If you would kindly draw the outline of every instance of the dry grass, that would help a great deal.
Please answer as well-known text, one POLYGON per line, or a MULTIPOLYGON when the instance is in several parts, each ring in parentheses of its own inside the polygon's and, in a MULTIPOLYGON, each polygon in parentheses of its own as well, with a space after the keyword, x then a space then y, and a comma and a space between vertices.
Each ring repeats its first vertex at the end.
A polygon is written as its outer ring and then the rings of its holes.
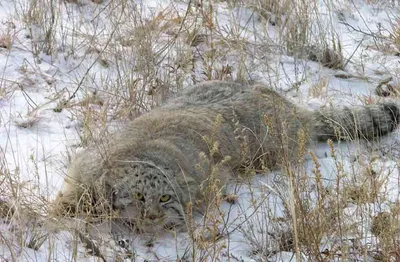
POLYGON ((315 98, 320 97, 326 94, 327 90, 328 82, 328 78, 323 78, 318 82, 312 85, 309 90, 309 96, 315 98))
MULTIPOLYGON (((128 121, 151 109, 190 84, 213 79, 247 81, 257 80, 252 73, 260 67, 267 72, 265 77, 275 87, 275 80, 284 77, 276 72, 271 58, 277 55, 292 56, 297 64, 310 60, 333 69, 345 69, 346 62, 343 55, 341 42, 331 23, 319 13, 318 0, 291 1, 254 0, 250 1, 193 1, 182 13, 173 5, 145 14, 144 7, 134 1, 93 1, 91 21, 75 17, 81 5, 80 1, 16 0, 15 5, 18 17, 24 22, 26 38, 30 40, 28 48, 39 64, 44 54, 58 62, 60 52, 66 61, 75 61, 78 67, 59 73, 69 78, 68 88, 54 90, 54 98, 48 103, 29 108, 25 115, 17 116, 16 125, 29 129, 39 122, 41 109, 51 104, 55 113, 67 111, 80 123, 81 128, 79 145, 86 146, 108 134, 110 123, 128 121), (230 19, 231 31, 221 26, 215 14, 221 3, 231 8, 244 7, 251 9, 254 15, 266 20, 266 27, 274 27, 279 34, 275 37, 252 29, 252 24, 238 25, 239 14, 232 12, 230 19), (244 28, 252 33, 244 34, 244 28), (108 22, 102 25, 102 19, 108 22)), ((329 261, 340 257, 343 261, 361 257, 365 259, 375 256, 377 260, 388 261, 392 258, 399 259, 399 203, 394 203, 390 210, 378 213, 372 211, 386 200, 382 193, 389 174, 374 169, 373 160, 364 164, 366 169, 349 174, 344 171, 344 160, 338 156, 333 144, 329 142, 332 157, 336 168, 333 182, 327 186, 321 173, 321 167, 317 157, 301 146, 296 167, 284 158, 280 175, 281 183, 266 186, 261 197, 254 192, 250 192, 252 207, 263 212, 259 215, 245 218, 238 231, 242 232, 248 242, 255 260, 265 261, 281 251, 293 252, 297 260, 329 261), (359 243, 367 238, 367 230, 359 225, 360 221, 352 221, 354 217, 361 218, 361 222, 371 221, 371 229, 375 242, 372 247, 359 243), (283 206, 283 215, 278 217, 270 211, 277 207, 269 202, 272 197, 283 206), (310 173, 303 168, 306 155, 310 157, 314 167, 310 173), (350 215, 346 212, 356 210, 350 215)), ((82 219, 82 224, 69 224, 48 215, 50 198, 37 193, 42 191, 29 183, 22 185, 18 170, 19 162, 15 160, 13 171, 2 155, 0 165, 0 196, 8 196, 0 201, 0 216, 14 228, 18 246, 37 250, 47 244, 50 253, 56 252, 53 241, 59 228, 73 232, 71 244, 71 262, 78 258, 78 244, 84 242, 94 255, 107 260, 104 250, 111 249, 136 260, 131 250, 88 235, 93 218, 89 212, 82 219)), ((225 220, 230 214, 219 210, 224 198, 216 176, 220 163, 215 163, 208 187, 204 189, 204 195, 214 197, 207 200, 208 208, 201 221, 188 220, 190 248, 180 261, 220 261, 219 255, 224 252, 232 261, 239 260, 229 250, 226 240, 231 232, 225 220)), ((8 50, 13 48, 16 36, 15 28, 9 23, 4 29, 0 27, 0 48, 8 50)), ((329 82, 325 77, 310 88, 309 97, 322 97, 329 82)), ((18 261, 18 256, 11 242, 0 233, 0 244, 9 245, 11 261, 18 261)), ((400 45, 399 24, 395 23, 390 40, 397 49, 400 45)), ((0 100, 15 87, 1 83, 0 100)), ((208 138, 211 155, 217 152, 218 147, 212 136, 208 138)), ((246 178, 257 170, 250 166, 244 171, 242 184, 246 184, 246 178)), ((304 74, 296 72, 295 88, 307 78, 304 74)), ((300 136, 298 143, 305 146, 304 137, 300 136)), ((106 210, 106 220, 115 216, 106 210)), ((190 205, 187 210, 189 219, 192 212, 190 205)), ((32 174, 33 179, 44 174, 32 174)), ((228 199, 236 200, 237 196, 231 195, 228 199)), ((26 71, 28 66, 24 65, 21 70, 26 71)), ((282 148, 288 148, 288 144, 283 143, 282 148)), ((39 161, 32 156, 32 163, 39 161)), ((372 103, 366 98, 364 103, 372 103)))

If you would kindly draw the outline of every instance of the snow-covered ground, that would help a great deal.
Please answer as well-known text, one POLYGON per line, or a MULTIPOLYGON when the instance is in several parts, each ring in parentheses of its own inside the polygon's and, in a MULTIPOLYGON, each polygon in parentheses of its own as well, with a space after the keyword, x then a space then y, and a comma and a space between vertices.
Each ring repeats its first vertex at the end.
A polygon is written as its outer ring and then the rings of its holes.
MULTIPOLYGON (((243 78, 264 83, 279 91, 300 106, 313 109, 329 106, 337 107, 377 102, 384 99, 374 93, 380 81, 392 76, 391 86, 398 87, 400 43, 399 5, 390 1, 335 0, 327 1, 311 1, 317 9, 309 13, 315 39, 324 32, 336 32, 334 39, 340 42, 345 64, 344 70, 329 69, 317 62, 295 57, 284 51, 284 26, 278 21, 274 26, 259 15, 256 8, 260 1, 248 1, 247 5, 233 5, 233 1, 216 1, 211 5, 202 1, 102 1, 0 0, 0 199, 14 206, 17 212, 0 223, 0 261, 100 261, 73 232, 47 227, 48 222, 37 224, 24 217, 23 203, 27 203, 40 214, 40 221, 46 221, 45 206, 60 189, 70 157, 93 137, 101 136, 106 129, 111 130, 154 105, 159 97, 150 95, 154 91, 163 98, 164 91, 175 92, 193 83, 211 78, 243 78), (37 248, 32 248, 32 241, 39 237, 32 232, 42 232, 46 238, 37 248), (193 43, 192 32, 205 37, 200 43, 193 43), (216 70, 207 71, 207 65, 216 70)), ((157 237, 150 246, 146 237, 129 235, 126 249, 106 241, 111 240, 106 234, 99 246, 104 260, 149 261, 264 261, 314 261, 309 250, 300 248, 296 255, 291 225, 296 221, 304 225, 286 212, 296 206, 293 186, 303 190, 302 198, 312 200, 310 210, 322 199, 327 202, 333 199, 341 199, 339 222, 332 222, 332 228, 322 223, 303 230, 316 231, 327 228, 318 247, 321 259, 351 261, 373 261, 373 253, 381 251, 380 239, 371 232, 372 219, 379 213, 388 212, 394 216, 394 224, 399 218, 399 188, 398 153, 400 138, 398 130, 377 145, 354 143, 335 144, 335 158, 331 154, 331 148, 324 144, 311 145, 320 166, 309 156, 295 173, 305 179, 302 185, 293 185, 283 172, 256 175, 248 182, 230 185, 229 192, 238 196, 234 204, 222 202, 218 237, 210 237, 194 243, 188 233, 167 234, 157 237), (319 173, 326 191, 324 195, 318 188, 319 173), (283 244, 288 237, 291 243, 283 244)), ((309 220, 332 214, 327 211, 318 215, 309 211, 309 220)), ((202 217, 197 214, 195 223, 202 224, 202 217)), ((334 42, 332 35, 326 34, 329 43, 334 42)), ((400 249, 393 249, 394 254, 400 254, 400 249)), ((290 14, 282 14, 282 21, 290 14)), ((209 235, 213 232, 200 232, 209 235)))

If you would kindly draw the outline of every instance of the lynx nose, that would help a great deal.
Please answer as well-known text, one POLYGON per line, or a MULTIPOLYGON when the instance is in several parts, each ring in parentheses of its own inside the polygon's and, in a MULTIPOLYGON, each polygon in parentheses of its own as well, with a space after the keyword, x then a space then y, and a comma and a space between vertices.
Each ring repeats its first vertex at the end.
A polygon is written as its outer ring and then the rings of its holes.
POLYGON ((151 220, 155 220, 159 217, 154 214, 150 214, 152 215, 148 215, 147 218, 151 220))
POLYGON ((144 213, 144 218, 149 219, 147 220, 151 220, 153 221, 159 218, 160 218, 161 214, 158 213, 153 211, 148 211, 144 213))

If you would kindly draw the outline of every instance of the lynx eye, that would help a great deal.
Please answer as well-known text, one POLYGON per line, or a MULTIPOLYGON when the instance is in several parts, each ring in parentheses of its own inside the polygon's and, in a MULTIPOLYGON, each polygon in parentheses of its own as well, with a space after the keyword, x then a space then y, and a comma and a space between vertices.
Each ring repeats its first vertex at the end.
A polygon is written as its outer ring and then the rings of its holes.
POLYGON ((170 200, 171 198, 171 196, 167 194, 163 195, 160 197, 160 202, 166 202, 170 200))
POLYGON ((144 201, 144 195, 142 193, 138 192, 136 194, 135 192, 135 197, 137 200, 144 201))

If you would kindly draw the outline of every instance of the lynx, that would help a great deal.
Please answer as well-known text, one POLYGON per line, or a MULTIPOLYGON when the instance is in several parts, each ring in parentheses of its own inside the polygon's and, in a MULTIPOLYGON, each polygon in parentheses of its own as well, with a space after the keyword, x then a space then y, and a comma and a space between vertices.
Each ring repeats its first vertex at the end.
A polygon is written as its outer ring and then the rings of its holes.
POLYGON ((222 187, 236 178, 238 173, 244 165, 250 165, 256 169, 260 167, 271 169, 279 169, 283 162, 295 165, 300 155, 299 143, 325 142, 329 139, 335 140, 372 139, 392 132, 398 124, 400 115, 399 106, 392 102, 348 108, 311 111, 300 108, 276 92, 263 86, 250 86, 230 82, 213 81, 200 84, 186 90, 179 96, 171 99, 159 107, 135 119, 110 137, 107 143, 99 143, 77 155, 70 166, 62 190, 56 200, 57 206, 64 216, 84 212, 95 215, 102 209, 112 214, 115 227, 128 228, 138 232, 154 232, 165 229, 185 230, 187 218, 186 204, 201 202, 206 197, 201 191, 208 185, 210 176, 217 166, 216 179, 222 187))

